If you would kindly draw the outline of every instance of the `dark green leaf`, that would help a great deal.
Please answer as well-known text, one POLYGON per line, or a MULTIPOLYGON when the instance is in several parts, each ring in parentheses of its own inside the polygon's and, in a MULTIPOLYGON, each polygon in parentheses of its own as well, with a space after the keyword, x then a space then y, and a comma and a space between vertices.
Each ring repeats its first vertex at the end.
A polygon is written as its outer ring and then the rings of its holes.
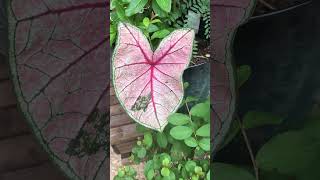
POLYGON ((319 155, 319 143, 306 136, 303 131, 290 131, 285 133, 278 135, 274 137, 261 148, 257 154, 256 160, 260 168, 267 171, 277 170, 280 173, 285 174, 296 175, 302 173, 319 155))
POLYGON ((245 129, 255 128, 258 127, 266 125, 280 125, 283 120, 283 118, 277 115, 265 112, 252 111, 248 111, 250 112, 246 113, 243 119, 243 125, 245 129))
POLYGON ((249 78, 251 74, 251 67, 247 65, 243 65, 241 66, 237 69, 238 83, 237 81, 238 87, 238 88, 242 86, 249 78))
POLYGON ((214 179, 217 180, 255 180, 255 177, 250 173, 246 170, 232 165, 220 163, 213 163, 212 168, 212 170, 214 175, 214 179))

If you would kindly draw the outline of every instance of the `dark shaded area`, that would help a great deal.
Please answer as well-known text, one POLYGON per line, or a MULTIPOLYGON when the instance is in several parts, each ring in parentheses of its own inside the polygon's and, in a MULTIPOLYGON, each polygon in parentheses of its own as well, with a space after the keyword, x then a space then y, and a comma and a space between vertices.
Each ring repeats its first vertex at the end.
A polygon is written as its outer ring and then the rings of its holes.
MULTIPOLYGON (((240 89, 238 101, 238 110, 241 117, 248 111, 251 110, 270 112, 281 115, 286 118, 282 125, 278 128, 270 127, 259 128, 248 131, 248 135, 253 147, 254 153, 274 134, 289 129, 299 128, 303 124, 305 115, 311 108, 313 104, 319 103, 320 77, 319 69, 320 65, 320 44, 319 40, 320 36, 317 32, 320 32, 320 19, 317 13, 319 7, 314 4, 310 4, 292 10, 271 16, 252 20, 240 28, 235 39, 234 49, 234 53, 237 65, 250 65, 253 73, 247 83, 240 89)), ((236 164, 244 164, 251 165, 251 162, 248 151, 242 137, 238 136, 225 148, 216 155, 216 160, 236 164)))
POLYGON ((185 97, 191 96, 198 97, 199 97, 201 102, 207 99, 209 95, 210 89, 210 64, 208 63, 204 63, 199 65, 193 66, 185 70, 183 77, 184 82, 188 82, 189 83, 189 87, 185 90, 185 97))
POLYGON ((299 5, 309 1, 311 0, 259 0, 257 4, 256 11, 255 9, 254 15, 260 15, 264 14, 281 10, 291 7, 299 5))
POLYGON ((1 54, 7 55, 7 24, 7 19, 5 7, 6 7, 6 1, 0 1, 0 54, 1 54))

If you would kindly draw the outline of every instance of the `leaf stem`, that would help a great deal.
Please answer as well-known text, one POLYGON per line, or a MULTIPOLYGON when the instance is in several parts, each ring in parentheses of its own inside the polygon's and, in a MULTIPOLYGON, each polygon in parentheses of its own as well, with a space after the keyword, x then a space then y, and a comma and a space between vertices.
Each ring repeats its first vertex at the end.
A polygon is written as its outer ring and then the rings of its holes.
POLYGON ((236 118, 239 122, 240 129, 245 142, 251 159, 255 174, 256 178, 256 180, 259 180, 259 170, 255 160, 252 148, 249 140, 245 130, 241 121, 238 114, 237 116, 236 114, 236 118))
MULTIPOLYGON (((192 118, 189 107, 187 101, 185 104, 188 112, 190 124, 192 127, 192 122, 193 124, 192 119, 192 118)), ((194 136, 196 139, 197 141, 197 137, 195 131, 195 129, 193 132, 194 136)), ((193 127, 192 128, 193 130, 193 127)))
POLYGON ((263 0, 259 0, 260 3, 272 10, 276 10, 276 8, 272 6, 272 5, 267 2, 263 0))

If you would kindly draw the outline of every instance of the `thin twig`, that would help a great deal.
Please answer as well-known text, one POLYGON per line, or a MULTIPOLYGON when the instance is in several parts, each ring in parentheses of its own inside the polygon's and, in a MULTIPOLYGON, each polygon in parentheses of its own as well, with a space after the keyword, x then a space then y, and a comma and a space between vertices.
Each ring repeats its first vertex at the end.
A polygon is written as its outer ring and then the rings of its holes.
POLYGON ((276 8, 272 6, 272 5, 267 2, 263 0, 259 0, 260 3, 272 10, 276 10, 276 8))
POLYGON ((259 170, 255 160, 251 145, 249 141, 248 137, 241 121, 238 115, 237 114, 237 118, 236 118, 239 122, 240 129, 245 142, 250 155, 250 156, 253 166, 256 178, 256 180, 259 180, 259 170))

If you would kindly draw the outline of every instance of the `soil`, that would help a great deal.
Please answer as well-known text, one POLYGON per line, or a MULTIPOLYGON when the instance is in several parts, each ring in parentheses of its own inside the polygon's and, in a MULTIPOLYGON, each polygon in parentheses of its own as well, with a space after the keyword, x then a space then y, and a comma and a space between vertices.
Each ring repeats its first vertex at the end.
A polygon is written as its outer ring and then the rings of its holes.
MULTIPOLYGON (((118 168, 122 167, 121 158, 122 157, 114 152, 112 147, 110 147, 110 180, 114 180, 113 179, 117 174, 118 168)), ((143 172, 144 167, 144 163, 140 163, 139 165, 132 165, 132 166, 137 172, 137 179, 140 180, 145 180, 143 172)))
POLYGON ((210 47, 210 43, 209 41, 205 39, 198 38, 196 39, 198 42, 198 53, 195 55, 193 55, 193 58, 191 62, 190 66, 201 64, 207 62, 209 62, 210 58, 210 52, 211 54, 210 47))
POLYGON ((276 11, 281 10, 294 6, 310 1, 308 0, 256 0, 258 1, 257 6, 254 13, 254 17, 256 15, 260 15, 276 11))

